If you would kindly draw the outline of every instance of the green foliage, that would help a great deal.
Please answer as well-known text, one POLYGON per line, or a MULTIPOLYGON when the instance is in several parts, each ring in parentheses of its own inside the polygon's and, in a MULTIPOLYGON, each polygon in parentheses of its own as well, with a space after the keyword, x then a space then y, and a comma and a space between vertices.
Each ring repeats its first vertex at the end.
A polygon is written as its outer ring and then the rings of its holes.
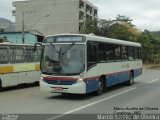
POLYGON ((111 20, 113 21, 107 34, 107 37, 116 38, 116 39, 120 39, 128 41, 137 41, 138 37, 139 37, 140 33, 135 27, 132 23, 133 20, 132 20, 128 17, 123 16, 119 15, 118 15, 115 20, 111 20))
POLYGON ((97 23, 98 25, 98 21, 96 19, 94 20, 87 20, 85 23, 84 29, 79 32, 82 33, 87 34, 92 33, 97 34, 98 30, 97 23))
POLYGON ((133 27, 136 26, 132 24, 132 22, 133 20, 128 17, 120 15, 118 15, 114 21, 119 24, 124 24, 122 23, 127 24, 131 27, 133 27))
POLYGON ((156 37, 150 32, 147 30, 145 30, 140 36, 138 40, 138 42, 140 42, 142 46, 143 58, 148 64, 148 61, 151 61, 155 63, 158 62, 160 62, 160 39, 156 37))
POLYGON ((132 27, 128 24, 124 23, 120 23, 122 24, 114 24, 111 26, 109 31, 108 32, 108 37, 113 38, 120 39, 128 41, 137 41, 137 40, 139 36, 139 32, 136 28, 132 27))
POLYGON ((112 20, 108 20, 102 19, 98 21, 98 30, 97 35, 107 37, 108 32, 109 32, 111 27, 114 23, 114 21, 112 20))
POLYGON ((95 20, 90 20, 85 22, 85 25, 84 30, 79 33, 83 33, 87 34, 91 33, 94 33, 95 35, 102 36, 106 37, 119 39, 129 41, 138 42, 142 44, 142 52, 143 60, 147 61, 151 61, 155 63, 158 62, 160 63, 160 38, 157 37, 147 30, 143 31, 145 32, 140 32, 132 23, 133 20, 128 17, 120 15, 118 15, 115 19, 111 19, 105 20, 106 19, 95 20))
POLYGON ((95 35, 107 37, 113 38, 120 39, 128 41, 135 41, 137 40, 139 35, 139 31, 136 29, 132 23, 132 20, 130 18, 123 16, 119 15, 115 18, 117 19, 108 19, 110 20, 101 19, 97 21, 98 20, 92 20, 86 21, 84 30, 80 32, 83 33, 87 34, 90 33, 94 33, 95 35))

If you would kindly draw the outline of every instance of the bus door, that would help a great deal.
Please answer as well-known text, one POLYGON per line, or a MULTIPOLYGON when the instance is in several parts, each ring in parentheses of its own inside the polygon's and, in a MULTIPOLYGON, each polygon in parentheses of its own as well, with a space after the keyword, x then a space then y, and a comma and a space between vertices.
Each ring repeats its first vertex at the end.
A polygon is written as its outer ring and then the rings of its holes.
POLYGON ((98 44, 97 44, 93 42, 88 42, 87 45, 87 73, 86 88, 86 93, 89 93, 97 90, 98 88, 98 83, 97 79, 99 79, 94 76, 97 76, 98 72, 95 72, 98 70, 96 70, 98 58, 98 44))

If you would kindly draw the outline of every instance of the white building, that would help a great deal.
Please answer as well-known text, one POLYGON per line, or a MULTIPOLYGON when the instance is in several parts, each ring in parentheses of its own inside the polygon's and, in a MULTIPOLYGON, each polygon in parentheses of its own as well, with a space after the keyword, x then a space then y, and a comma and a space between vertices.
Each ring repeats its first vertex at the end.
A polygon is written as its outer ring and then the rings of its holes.
POLYGON ((83 27, 86 20, 91 19, 97 19, 98 17, 97 13, 99 9, 87 0, 27 0, 25 1, 13 1, 13 6, 17 9, 13 10, 13 14, 15 17, 15 30, 18 31, 22 31, 23 25, 24 27, 24 31, 33 31, 39 33, 43 33, 43 35, 57 34, 62 33, 78 33, 83 27))

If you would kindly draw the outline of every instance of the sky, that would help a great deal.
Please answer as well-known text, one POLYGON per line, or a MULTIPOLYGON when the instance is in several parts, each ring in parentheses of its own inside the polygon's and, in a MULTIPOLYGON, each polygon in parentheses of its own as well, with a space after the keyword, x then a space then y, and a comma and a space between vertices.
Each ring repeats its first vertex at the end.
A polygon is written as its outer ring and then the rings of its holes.
MULTIPOLYGON (((88 0, 96 6, 98 7, 98 16, 99 18, 108 19, 113 19, 118 15, 123 15, 133 20, 133 23, 138 29, 143 31, 145 29, 152 31, 160 31, 160 9, 159 4, 160 6, 160 0, 88 0)), ((17 1, 15 0, 0 0, 0 18, 4 18, 8 19, 12 21, 15 21, 14 17, 12 15, 12 10, 16 9, 13 7, 12 6, 12 1, 17 1)))

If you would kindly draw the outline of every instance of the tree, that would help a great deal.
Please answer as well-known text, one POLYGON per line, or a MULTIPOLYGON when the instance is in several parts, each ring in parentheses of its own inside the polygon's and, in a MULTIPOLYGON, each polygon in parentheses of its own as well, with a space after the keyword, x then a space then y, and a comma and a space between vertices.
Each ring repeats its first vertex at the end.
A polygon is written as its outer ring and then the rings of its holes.
POLYGON ((109 19, 110 20, 100 19, 98 22, 98 33, 96 33, 100 36, 108 37, 107 36, 108 31, 109 32, 111 25, 115 24, 114 23, 114 21, 109 19))
POLYGON ((124 23, 130 25, 128 26, 132 27, 136 26, 132 24, 132 22, 133 20, 128 17, 121 15, 117 15, 116 19, 115 20, 114 19, 115 23, 122 24, 124 23))
POLYGON ((130 25, 126 23, 120 23, 122 24, 118 23, 115 23, 117 24, 113 24, 110 28, 110 29, 107 34, 108 37, 113 38, 120 39, 128 41, 137 41, 140 34, 140 33, 135 27, 131 27, 130 25))
POLYGON ((150 31, 146 30, 144 30, 144 32, 139 36, 138 41, 139 42, 141 43, 142 47, 143 56, 142 56, 144 61, 148 64, 149 61, 152 61, 154 63, 154 67, 156 63, 159 62, 160 62, 160 39, 154 36, 153 35, 150 31))
POLYGON ((81 33, 86 33, 86 34, 90 33, 94 33, 95 35, 107 37, 113 38, 120 39, 128 41, 137 41, 138 37, 139 37, 140 33, 135 27, 132 23, 132 20, 128 17, 123 16, 119 15, 114 19, 113 20, 111 19, 106 20, 104 19, 96 20, 96 21, 94 20, 86 21, 85 28, 81 33))
POLYGON ((97 23, 98 25, 98 21, 95 19, 93 20, 88 20, 83 24, 85 24, 84 29, 81 30, 80 33, 87 34, 91 33, 96 34, 97 34, 98 30, 97 23))
POLYGON ((160 38, 157 37, 153 35, 150 31, 146 30, 143 31, 145 32, 140 32, 136 27, 136 26, 132 24, 132 22, 133 20, 128 17, 120 15, 114 18, 116 19, 112 19, 104 20, 106 19, 94 20, 86 21, 85 28, 82 33, 94 33, 95 35, 107 37, 113 38, 120 39, 128 41, 138 42, 141 43, 142 47, 142 53, 143 60, 147 62, 151 61, 155 64, 160 62, 160 38))

